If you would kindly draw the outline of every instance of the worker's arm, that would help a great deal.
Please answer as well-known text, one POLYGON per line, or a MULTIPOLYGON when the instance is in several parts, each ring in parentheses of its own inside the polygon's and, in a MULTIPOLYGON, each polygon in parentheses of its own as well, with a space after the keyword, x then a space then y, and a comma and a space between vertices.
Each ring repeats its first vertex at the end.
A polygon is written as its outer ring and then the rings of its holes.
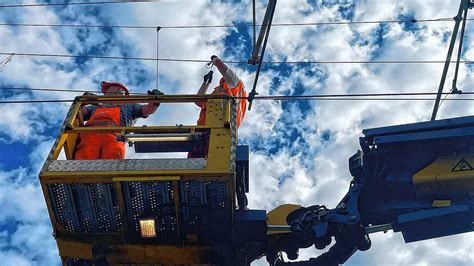
MULTIPOLYGON (((96 109, 98 105, 96 104, 89 104, 91 105, 82 106, 80 109, 80 114, 82 117, 83 121, 85 121, 89 120, 92 114, 96 109)), ((95 93, 89 92, 84 92, 83 96, 87 96, 89 98, 96 99, 97 95, 95 93), (93 96, 95 97, 90 97, 93 96)))
MULTIPOLYGON (((154 113, 160 105, 160 103, 158 102, 156 103, 149 103, 145 105, 142 105, 141 109, 141 113, 142 117, 146 117, 145 118, 154 113)), ((149 95, 153 95, 157 97, 158 98, 163 95, 164 95, 164 93, 157 89, 152 89, 154 90, 150 90, 146 93, 149 95)))
POLYGON ((81 116, 85 119, 83 120, 87 120, 84 118, 87 116, 88 112, 88 111, 86 107, 82 107, 80 108, 81 116))
POLYGON ((217 56, 213 55, 212 57, 211 55, 211 59, 213 63, 217 68, 219 72, 220 72, 222 76, 224 76, 228 68, 224 62, 219 58, 217 56))
MULTIPOLYGON (((202 95, 206 94, 210 83, 212 82, 213 72, 211 69, 204 77, 203 83, 201 85, 197 93, 197 95, 202 95)), ((205 101, 196 101, 195 104, 200 107, 202 108, 205 103, 205 101)))
POLYGON ((228 84, 230 88, 233 88, 237 86, 240 81, 240 79, 231 68, 227 67, 227 66, 221 59, 214 55, 211 58, 213 63, 217 68, 221 74, 225 79, 226 83, 228 84))
POLYGON ((93 112, 96 110, 97 106, 98 105, 85 105, 87 106, 83 106, 80 108, 80 112, 84 121, 85 121, 89 120, 93 112))
POLYGON ((147 104, 142 106, 141 109, 141 113, 143 117, 147 117, 155 112, 159 106, 159 103, 149 103, 147 104))

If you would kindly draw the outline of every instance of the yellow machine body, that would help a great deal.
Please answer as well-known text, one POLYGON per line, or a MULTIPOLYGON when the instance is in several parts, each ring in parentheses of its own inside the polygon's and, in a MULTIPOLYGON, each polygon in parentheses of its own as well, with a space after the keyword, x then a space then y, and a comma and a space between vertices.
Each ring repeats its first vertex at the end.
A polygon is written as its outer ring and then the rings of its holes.
MULTIPOLYGON (((417 192, 420 196, 434 196, 442 199, 443 197, 448 200, 452 197, 463 194, 466 195, 474 195, 474 154, 467 154, 463 155, 440 156, 431 164, 417 173, 413 178, 413 182, 416 188, 417 192)), ((446 202, 436 202, 441 206, 450 204, 446 202)))
POLYGON ((232 231, 233 212, 236 208, 235 197, 235 150, 237 142, 237 130, 235 126, 236 105, 234 99, 207 99, 207 124, 200 126, 195 125, 122 127, 84 127, 80 111, 81 107, 88 104, 113 103, 188 102, 193 105, 196 98, 188 95, 162 96, 158 99, 151 96, 84 96, 76 98, 70 110, 40 174, 40 180, 61 258, 64 265, 76 262, 87 262, 102 259, 114 265, 145 264, 214 264, 216 251, 210 243, 225 240, 226 234, 232 231), (79 134, 87 132, 114 132, 119 136, 130 134, 192 134, 205 131, 209 138, 204 138, 208 153, 206 158, 167 158, 111 160, 73 160, 79 134), (141 238, 139 221, 147 214, 146 208, 153 209, 156 234, 156 238, 141 238), (61 150, 65 153, 66 160, 58 160, 61 150))

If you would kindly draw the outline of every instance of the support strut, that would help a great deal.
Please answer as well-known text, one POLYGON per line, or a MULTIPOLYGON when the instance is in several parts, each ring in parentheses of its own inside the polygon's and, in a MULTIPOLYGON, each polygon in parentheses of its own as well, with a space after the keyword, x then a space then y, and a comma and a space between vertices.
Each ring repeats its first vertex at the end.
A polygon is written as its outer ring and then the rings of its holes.
POLYGON ((435 120, 438 111, 443 90, 452 55, 460 25, 461 21, 463 21, 463 25, 461 33, 457 62, 455 72, 455 76, 452 87, 454 92, 458 92, 456 87, 457 75, 459 63, 460 58, 465 25, 467 17, 467 13, 468 9, 472 8, 474 4, 473 4, 472 0, 462 0, 459 7, 458 14, 454 17, 455 23, 448 51, 447 57, 445 62, 441 79, 431 118, 431 121, 435 120))
POLYGON ((253 100, 258 93, 256 91, 256 86, 258 81, 259 75, 261 68, 267 42, 270 31, 271 26, 276 5, 277 0, 270 0, 266 10, 265 15, 259 35, 258 39, 254 45, 253 49, 252 56, 248 61, 248 63, 253 65, 258 64, 258 66, 253 86, 252 90, 249 94, 248 99, 249 105, 248 110, 251 110, 253 100))

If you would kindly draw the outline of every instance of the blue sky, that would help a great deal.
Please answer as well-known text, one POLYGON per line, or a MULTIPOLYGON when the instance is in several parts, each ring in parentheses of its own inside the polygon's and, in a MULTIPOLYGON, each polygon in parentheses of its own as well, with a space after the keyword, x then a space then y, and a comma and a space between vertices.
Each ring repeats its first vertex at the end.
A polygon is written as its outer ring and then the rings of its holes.
MULTIPOLYGON (((282 203, 294 203, 304 205, 324 204, 332 208, 346 192, 351 178, 346 160, 358 149, 358 138, 364 128, 429 120, 433 102, 336 101, 318 102, 291 102, 257 101, 247 114, 239 133, 240 142, 249 144, 251 150, 250 207, 270 210, 282 203)), ((0 148, 2 152, 0 163, 0 259, 3 265, 57 265, 59 259, 37 175, 70 105, 60 104, 0 104, 0 148)), ((160 1, 151 3, 53 7, 0 8, 0 23, 91 24, 164 26, 236 24, 235 28, 165 29, 160 30, 160 58, 207 59, 214 53, 227 61, 247 61, 251 52, 251 28, 243 25, 252 21, 251 1, 160 1)), ((362 60, 445 60, 453 21, 426 23, 391 23, 314 26, 282 26, 272 27, 265 57, 267 61, 362 60)), ((380 92, 437 92, 442 64, 411 65, 397 64, 370 65, 364 64, 275 64, 263 66, 257 89, 261 95, 295 95, 380 92)), ((32 57, 14 56, 0 74, 0 87, 19 87, 97 90, 101 79, 125 82, 133 92, 144 92, 155 87, 156 62, 151 61, 32 57)), ((152 29, 115 29, 0 26, 0 52, 149 57, 156 57, 156 31, 152 29)), ((291 23, 350 20, 356 21, 375 20, 446 18, 456 16, 459 2, 446 0, 332 1, 280 0, 277 5, 274 23, 291 23)), ((372 234, 373 247, 368 251, 356 253, 345 265, 471 265, 474 260, 473 233, 408 244, 404 243, 401 234, 372 234)), ((196 93, 207 70, 203 63, 160 62, 160 89, 169 94, 196 93)), ((155 115, 139 123, 164 125, 195 124, 199 111, 194 105, 161 105, 155 115)), ((0 90, 0 100, 41 99, 71 99, 81 93, 0 90)), ((471 102, 444 101, 438 118, 472 115, 474 108, 471 102)), ((251 91, 256 68, 245 64, 231 65, 251 91)), ((470 92, 473 83, 471 66, 460 65, 458 88, 470 92)), ((472 60, 474 53, 472 35, 473 29, 469 20, 466 30, 463 58, 472 60)), ((263 18, 265 1, 257 1, 259 20, 263 18)), ((301 259, 317 255, 314 249, 303 250, 301 259)), ((1 4, 32 3, 36 1, 11 1, 1 4)), ((444 89, 451 89, 451 72, 444 89)), ((262 259, 253 265, 265 265, 262 259)), ((129 151, 129 157, 138 156, 129 151)))

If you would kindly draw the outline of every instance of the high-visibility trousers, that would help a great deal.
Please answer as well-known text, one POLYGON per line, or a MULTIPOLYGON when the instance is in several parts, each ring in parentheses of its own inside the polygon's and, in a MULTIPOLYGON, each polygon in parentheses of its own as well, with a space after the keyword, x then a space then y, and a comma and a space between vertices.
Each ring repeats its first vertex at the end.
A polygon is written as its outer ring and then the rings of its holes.
MULTIPOLYGON (((125 159, 125 143, 117 141, 115 133, 83 133, 78 136, 80 141, 76 149, 75 156, 75 160, 86 160, 109 159, 125 159)), ((120 125, 120 107, 101 107, 96 109, 89 120, 87 121, 86 126, 91 127, 101 127, 116 126, 120 125)))
POLYGON ((78 160, 85 160, 108 159, 125 159, 125 143, 116 140, 116 135, 109 133, 81 133, 80 136, 80 142, 76 148, 75 159, 78 160))
POLYGON ((82 133, 79 138, 80 138, 79 146, 77 145, 75 157, 76 160, 86 160, 109 159, 125 159, 125 142, 117 141, 117 137, 115 134, 107 133, 82 133))

